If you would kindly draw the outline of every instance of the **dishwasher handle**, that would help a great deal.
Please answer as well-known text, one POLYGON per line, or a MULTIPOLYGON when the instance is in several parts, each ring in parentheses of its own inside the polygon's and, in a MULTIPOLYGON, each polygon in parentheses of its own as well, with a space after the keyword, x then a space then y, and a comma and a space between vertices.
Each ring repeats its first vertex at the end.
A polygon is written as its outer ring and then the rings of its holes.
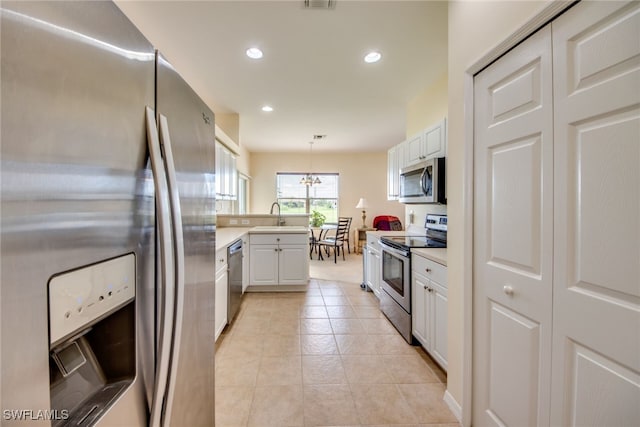
POLYGON ((228 255, 230 256, 242 251, 242 240, 240 239, 232 243, 228 248, 228 255))

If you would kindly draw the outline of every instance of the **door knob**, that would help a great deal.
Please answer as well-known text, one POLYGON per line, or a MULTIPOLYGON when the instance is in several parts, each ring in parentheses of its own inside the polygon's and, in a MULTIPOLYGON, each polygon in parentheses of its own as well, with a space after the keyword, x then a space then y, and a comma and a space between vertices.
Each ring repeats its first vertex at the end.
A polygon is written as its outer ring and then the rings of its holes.
POLYGON ((503 291, 506 295, 510 296, 510 297, 514 295, 514 290, 512 286, 510 285, 504 285, 503 287, 503 291))

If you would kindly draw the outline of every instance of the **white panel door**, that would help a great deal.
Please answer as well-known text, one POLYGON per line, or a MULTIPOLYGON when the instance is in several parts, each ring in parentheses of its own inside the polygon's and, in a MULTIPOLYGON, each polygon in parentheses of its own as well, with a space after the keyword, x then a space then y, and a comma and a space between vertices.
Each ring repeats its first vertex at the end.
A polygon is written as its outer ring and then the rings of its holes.
POLYGON ((553 361, 552 425, 574 426, 581 425, 636 426, 640 424, 640 3, 582 2, 553 22, 555 130, 555 235, 553 361))
POLYGON ((479 426, 531 426, 548 424, 551 357, 553 214, 553 152, 551 28, 546 26, 475 77, 474 90, 474 170, 474 298, 473 424, 479 426))

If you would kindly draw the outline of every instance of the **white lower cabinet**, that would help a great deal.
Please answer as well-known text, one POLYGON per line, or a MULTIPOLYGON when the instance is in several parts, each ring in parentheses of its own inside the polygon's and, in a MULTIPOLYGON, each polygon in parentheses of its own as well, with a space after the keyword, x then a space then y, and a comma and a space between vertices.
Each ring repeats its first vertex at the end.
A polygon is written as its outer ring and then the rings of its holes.
POLYGON ((416 254, 412 254, 412 333, 425 349, 441 366, 446 371, 447 369, 447 314, 448 310, 446 272, 446 267, 416 254))
POLYGON ((379 243, 379 237, 375 235, 371 235, 367 234, 367 244, 363 251, 364 257, 363 256, 364 268, 364 282, 371 291, 380 299, 381 283, 381 255, 379 243))
POLYGON ((309 270, 308 247, 308 234, 250 234, 250 249, 249 286, 284 285, 305 285, 308 281, 309 270))
POLYGON ((227 260, 227 249, 226 247, 216 252, 215 281, 215 339, 217 340, 227 323, 228 285, 227 260))

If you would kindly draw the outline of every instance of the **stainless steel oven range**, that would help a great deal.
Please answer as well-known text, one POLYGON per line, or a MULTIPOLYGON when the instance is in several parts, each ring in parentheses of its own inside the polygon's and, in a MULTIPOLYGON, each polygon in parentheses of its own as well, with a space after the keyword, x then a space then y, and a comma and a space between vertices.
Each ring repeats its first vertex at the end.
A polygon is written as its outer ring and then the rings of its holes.
POLYGON ((380 303, 381 310, 408 343, 412 343, 411 304, 411 249, 416 248, 446 248, 447 217, 440 215, 427 215, 425 226, 426 235, 381 236, 380 240, 382 263, 382 269, 380 303))

